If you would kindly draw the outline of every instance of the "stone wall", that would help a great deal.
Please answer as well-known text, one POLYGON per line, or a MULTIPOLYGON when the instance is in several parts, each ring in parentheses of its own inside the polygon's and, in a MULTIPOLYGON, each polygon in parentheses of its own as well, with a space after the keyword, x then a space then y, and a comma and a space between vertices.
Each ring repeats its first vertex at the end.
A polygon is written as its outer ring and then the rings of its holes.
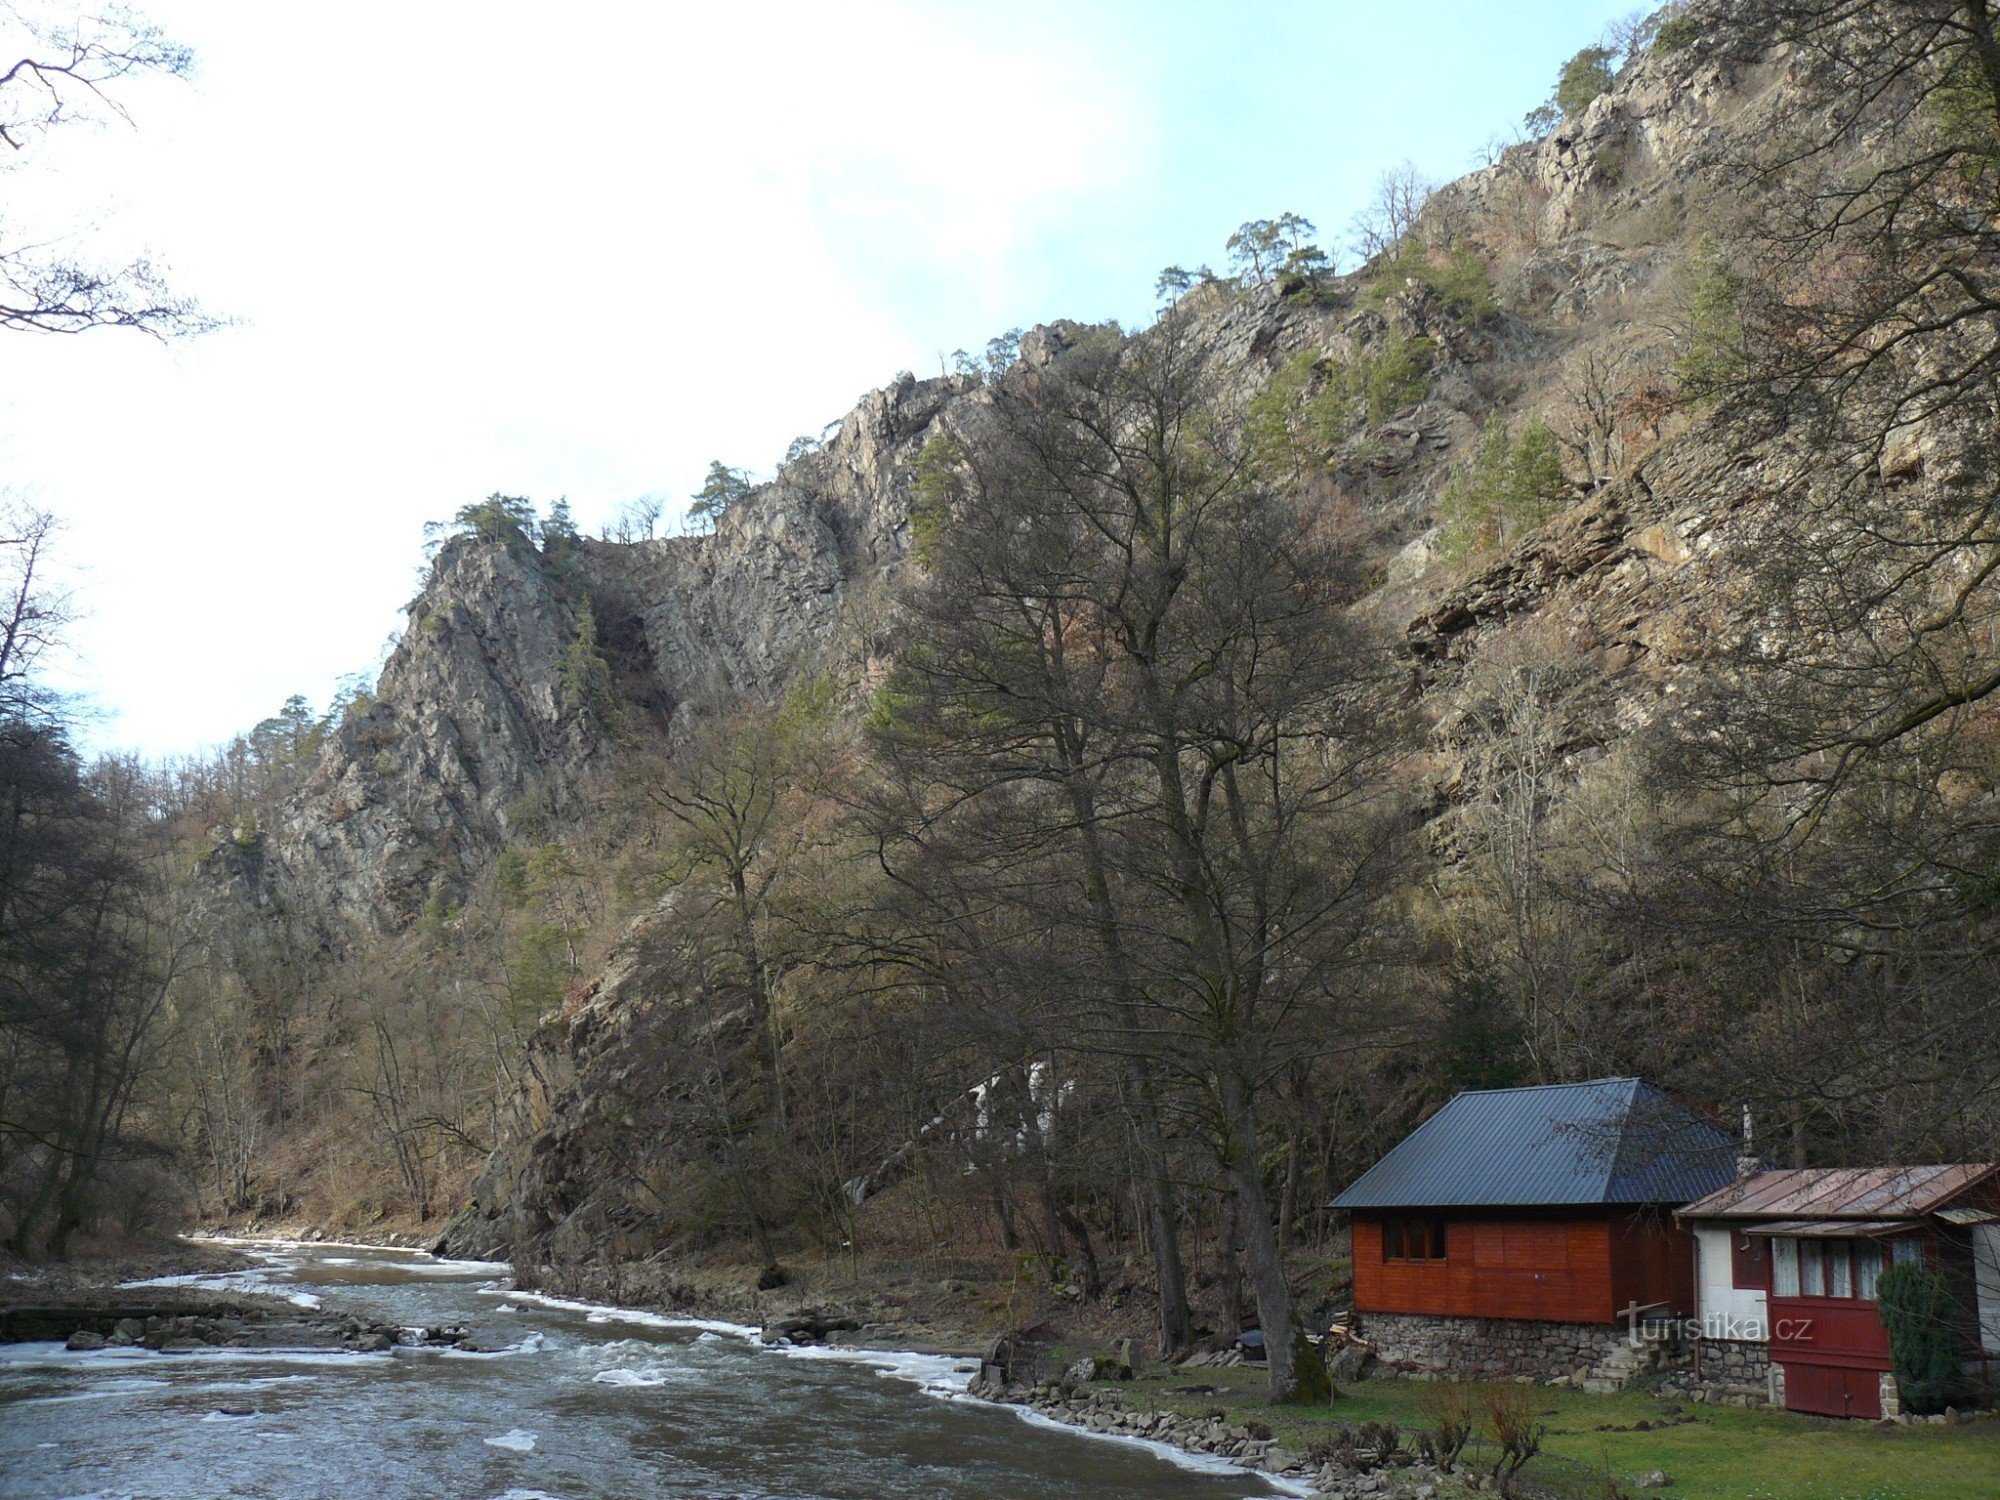
POLYGON ((1649 1330, 1640 1345, 1632 1345, 1624 1327, 1594 1324, 1370 1313, 1360 1320, 1360 1330, 1384 1368, 1418 1378, 1566 1382, 1592 1392, 1613 1391, 1637 1380, 1657 1381, 1661 1392, 1704 1403, 1751 1406, 1782 1402, 1782 1390, 1773 1396, 1773 1366, 1764 1345, 1711 1339, 1699 1340, 1699 1375, 1696 1371, 1696 1344, 1664 1329, 1649 1330))
POLYGON ((1620 1331, 1607 1325, 1492 1319, 1449 1318, 1410 1314, 1368 1313, 1361 1321, 1361 1331, 1382 1364, 1396 1372, 1424 1378, 1549 1380, 1574 1376, 1599 1364, 1620 1331))
POLYGON ((1782 1405, 1782 1392, 1773 1397, 1773 1367, 1766 1344, 1706 1338, 1700 1340, 1698 1361, 1692 1344, 1666 1360, 1662 1390, 1712 1404, 1752 1406, 1774 1402, 1782 1405))

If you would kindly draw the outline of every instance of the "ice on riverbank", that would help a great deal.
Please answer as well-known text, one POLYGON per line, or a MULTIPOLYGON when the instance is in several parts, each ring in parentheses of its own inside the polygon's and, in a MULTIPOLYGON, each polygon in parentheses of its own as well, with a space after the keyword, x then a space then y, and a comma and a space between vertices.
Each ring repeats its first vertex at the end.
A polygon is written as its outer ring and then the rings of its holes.
POLYGON ((977 1362, 964 1357, 819 1345, 772 1345, 773 1350, 791 1358, 849 1363, 872 1367, 881 1376, 910 1381, 928 1395, 953 1396, 964 1393, 978 1369, 977 1362))
POLYGON ((274 1265, 270 1271, 260 1270, 214 1273, 194 1273, 148 1278, 120 1283, 120 1289, 185 1287, 223 1292, 280 1297, 303 1309, 318 1310, 323 1306, 321 1298, 313 1294, 275 1284, 271 1279, 272 1272, 290 1268, 274 1265))
POLYGON ((582 1313, 592 1323, 624 1323, 660 1329, 688 1329, 724 1334, 756 1342, 761 1341, 761 1329, 752 1326, 690 1316, 674 1316, 564 1298, 516 1288, 495 1286, 478 1289, 482 1294, 557 1310, 582 1313))

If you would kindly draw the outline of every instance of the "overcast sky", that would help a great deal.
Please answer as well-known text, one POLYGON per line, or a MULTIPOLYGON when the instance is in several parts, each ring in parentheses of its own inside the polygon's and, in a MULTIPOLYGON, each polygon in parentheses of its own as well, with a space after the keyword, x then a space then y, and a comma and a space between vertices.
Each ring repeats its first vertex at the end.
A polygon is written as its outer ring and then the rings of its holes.
POLYGON ((1630 4, 1553 0, 1533 4, 1100 0, 796 4, 275 4, 268 0, 165 0, 148 12, 198 53, 198 78, 132 95, 136 125, 58 138, 38 163, 8 176, 8 234, 75 228, 106 258, 146 248, 231 328, 169 347, 111 330, 72 339, 8 334, 0 396, 0 481, 58 515, 80 617, 64 678, 96 705, 86 742, 173 755, 223 741, 299 691, 323 706, 342 674, 374 667, 419 579, 424 524, 494 490, 569 501, 588 529, 648 491, 682 504, 713 457, 766 474, 793 435, 818 430, 900 369, 935 372, 942 354, 1050 317, 1145 319, 1162 265, 1222 260, 1222 240, 1243 219, 1297 210, 1337 242, 1381 171, 1407 158, 1434 177, 1454 177, 1546 94, 1560 62, 1630 4))

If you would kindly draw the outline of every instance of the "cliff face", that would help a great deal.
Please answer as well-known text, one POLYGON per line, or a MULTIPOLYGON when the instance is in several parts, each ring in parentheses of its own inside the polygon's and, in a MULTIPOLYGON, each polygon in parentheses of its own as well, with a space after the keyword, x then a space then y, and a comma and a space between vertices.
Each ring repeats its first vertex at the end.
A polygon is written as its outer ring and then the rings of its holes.
MULTIPOLYGON (((673 735, 707 707, 776 700, 799 674, 823 665, 843 626, 897 567, 906 550, 910 475, 920 447, 952 408, 978 398, 973 380, 906 381, 863 398, 830 441, 728 510, 712 534, 621 544, 584 539, 539 549, 523 536, 458 535, 442 546, 374 692, 335 729, 302 789, 290 799, 248 874, 266 901, 316 918, 334 940, 400 929, 434 897, 449 902, 506 843, 523 816, 573 809, 617 731, 673 735), (587 613, 610 678, 607 693, 582 691, 577 658, 587 613)), ((244 877, 245 860, 232 848, 231 868, 244 877)))
MULTIPOLYGON (((1498 268, 1502 318, 1470 317, 1418 281, 1383 291, 1365 271, 1304 300, 1277 287, 1195 290, 1196 334, 1224 391, 1246 402, 1293 356, 1350 360, 1399 337, 1433 345, 1428 395, 1332 455, 1333 494, 1387 581, 1369 609, 1407 629, 1422 685, 1478 652, 1473 641, 1529 614, 1563 626, 1556 646, 1614 674, 1637 673, 1616 717, 1629 727, 1705 627, 1680 613, 1669 581, 1694 554, 1716 555, 1738 496, 1724 496, 1697 434, 1655 426, 1656 455, 1469 578, 1438 562, 1434 522, 1439 492, 1489 414, 1549 415, 1577 370, 1622 353, 1647 324, 1664 324, 1693 250, 1692 208, 1712 192, 1731 151, 1806 87, 1779 58, 1743 67, 1694 45, 1642 61, 1577 119, 1438 192, 1425 217, 1498 268)), ((930 436, 976 431, 981 385, 963 378, 903 381, 862 398, 824 448, 792 463, 724 515, 713 534, 623 544, 582 541, 565 572, 527 546, 461 536, 442 549, 370 705, 343 725, 269 841, 265 870, 276 899, 325 913, 340 931, 402 927, 435 892, 448 898, 503 846, 520 807, 569 805, 606 746, 608 718, 682 729, 708 705, 771 701, 838 652, 868 654, 871 613, 906 553, 914 461, 930 436), (612 670, 615 707, 566 695, 563 666, 587 607, 612 670)), ((1024 339, 1024 359, 1049 359, 1076 330, 1060 324, 1024 339)))
POLYGON ((278 901, 361 931, 401 925, 502 843, 516 803, 536 779, 561 788, 585 765, 604 732, 594 712, 565 693, 560 675, 564 651, 576 637, 578 601, 567 595, 531 547, 459 538, 443 547, 371 700, 356 705, 330 738, 318 765, 270 838, 267 863, 278 901))

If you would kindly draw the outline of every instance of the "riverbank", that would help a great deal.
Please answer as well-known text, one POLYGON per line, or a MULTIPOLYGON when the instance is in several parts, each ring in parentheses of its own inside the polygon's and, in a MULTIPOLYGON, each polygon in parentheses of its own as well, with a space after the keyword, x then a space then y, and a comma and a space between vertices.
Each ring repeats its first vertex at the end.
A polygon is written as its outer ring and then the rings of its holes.
POLYGON ((265 1288, 254 1257, 223 1241, 175 1238, 91 1246, 64 1262, 41 1264, 12 1261, 0 1266, 0 1343, 60 1342, 73 1352, 126 1348, 186 1354, 211 1349, 385 1351, 405 1335, 394 1326, 322 1310, 319 1298, 305 1292, 277 1293, 265 1288))
POLYGON ((249 1269, 255 1263, 240 1251, 213 1240, 174 1236, 92 1243, 59 1262, 31 1262, 0 1253, 0 1308, 34 1298, 82 1296, 117 1288, 122 1283, 170 1276, 220 1274, 249 1269))
MULTIPOLYGON (((953 1396, 1007 1407, 1028 1421, 1071 1428, 1103 1439, 1139 1443, 1200 1468, 1232 1467, 1258 1475, 1294 1495, 1330 1500, 1447 1500, 1483 1489, 1479 1476, 1447 1474, 1401 1449, 1380 1462, 1368 1445, 1341 1447, 1332 1423, 1324 1440, 1287 1448, 1257 1412, 1263 1400, 1251 1391, 1262 1369, 1235 1371, 1244 1386, 1234 1407, 1185 1411, 1128 1400, 1129 1387, 1079 1378, 1065 1369, 1068 1349, 1109 1347, 1125 1337, 1144 1337, 1148 1308, 1080 1310, 1061 1296, 1000 1297, 960 1278, 925 1278, 905 1268, 876 1282, 841 1287, 828 1277, 804 1275, 782 1288, 757 1288, 742 1267, 617 1263, 517 1268, 516 1286, 537 1294, 657 1316, 707 1318, 761 1330, 766 1343, 824 1347, 830 1351, 957 1356, 991 1366, 996 1344, 1006 1340, 1010 1362, 1023 1378, 1012 1384, 969 1383, 953 1396)), ((1162 1364, 1148 1367, 1149 1387, 1176 1375, 1187 1381, 1210 1371, 1162 1364)))
MULTIPOLYGON (((1688 1404, 1642 1388, 1603 1396, 1565 1388, 1521 1387, 1531 1394, 1543 1432, 1540 1450, 1519 1476, 1520 1493, 1555 1500, 1596 1500, 1661 1492, 1681 1500, 1837 1500, 1843 1496, 1881 1500, 1988 1500, 2000 1492, 2000 1418, 1988 1416, 1941 1426, 1897 1427, 1810 1417, 1778 1410, 1688 1404)), ((1262 1394, 1262 1372, 1253 1368, 1191 1368, 1150 1365, 1114 1388, 1121 1407, 1138 1414, 1164 1413, 1198 1433, 1213 1412, 1230 1428, 1267 1427, 1277 1448, 1304 1453, 1390 1433, 1404 1459, 1435 1420, 1431 1406, 1437 1385, 1379 1375, 1346 1385, 1330 1407, 1273 1408, 1262 1394)), ((1460 1465, 1476 1473, 1490 1469, 1497 1455, 1489 1440, 1475 1432, 1460 1465)), ((1356 1494, 1408 1492, 1352 1489, 1356 1494)), ((1441 1483, 1439 1496, 1456 1493, 1441 1483)))
POLYGON ((1487 1478, 1465 1473, 1449 1473, 1402 1450, 1383 1455, 1380 1436, 1344 1445, 1328 1439, 1300 1448, 1284 1447, 1269 1424, 1219 1406, 1198 1414, 1132 1404, 1114 1390, 1060 1383, 970 1392, 974 1397, 1016 1407, 1033 1417, 1105 1437, 1127 1439, 1168 1447, 1198 1459, 1216 1459, 1265 1476, 1294 1494, 1320 1500, 1442 1500, 1476 1494, 1492 1487, 1487 1478))
MULTIPOLYGON (((1495 1449, 1476 1433, 1449 1475, 1422 1457, 1420 1436, 1436 1424, 1427 1407, 1435 1386, 1381 1376, 1346 1385, 1331 1407, 1272 1407, 1260 1367, 1217 1368, 1140 1362, 1131 1381, 1086 1380, 1070 1367, 1131 1333, 1143 1346, 1149 1310, 1140 1304, 1090 1317, 1056 1299, 1013 1303, 1027 1315, 1009 1323, 999 1289, 963 1279, 896 1274, 873 1286, 864 1267, 859 1286, 806 1275, 784 1288, 757 1291, 744 1268, 641 1265, 537 1268, 530 1277, 539 1288, 580 1300, 758 1326, 771 1336, 841 1347, 974 1355, 990 1363, 999 1334, 1027 1329, 1037 1337, 1012 1350, 1016 1380, 1008 1386, 976 1385, 963 1396, 1011 1407, 1027 1419, 1177 1450, 1196 1462, 1224 1462, 1265 1475, 1300 1495, 1378 1500, 1443 1500, 1494 1492, 1495 1449)), ((1960 1425, 1886 1429, 1771 1411, 1688 1404, 1643 1389, 1607 1396, 1530 1386, 1543 1443, 1516 1481, 1517 1494, 1566 1500, 1663 1492, 1689 1500, 1862 1496, 1981 1500, 2000 1493, 2000 1419, 1988 1417, 1960 1425)))

